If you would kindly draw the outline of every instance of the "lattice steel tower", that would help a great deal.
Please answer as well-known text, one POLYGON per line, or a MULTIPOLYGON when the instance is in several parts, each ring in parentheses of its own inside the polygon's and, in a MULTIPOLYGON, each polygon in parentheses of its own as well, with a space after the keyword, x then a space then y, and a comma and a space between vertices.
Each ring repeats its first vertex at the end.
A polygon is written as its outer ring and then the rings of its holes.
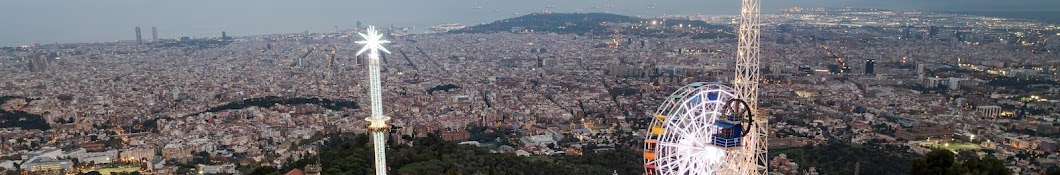
POLYGON ((768 117, 762 114, 757 108, 758 100, 758 83, 760 75, 759 69, 760 57, 760 0, 742 0, 738 30, 738 43, 736 59, 735 78, 733 83, 740 98, 747 102, 753 113, 755 123, 754 128, 749 132, 748 144, 745 148, 747 153, 754 153, 746 158, 747 165, 739 166, 742 170, 739 172, 753 172, 749 174, 766 174, 768 161, 767 150, 768 117))

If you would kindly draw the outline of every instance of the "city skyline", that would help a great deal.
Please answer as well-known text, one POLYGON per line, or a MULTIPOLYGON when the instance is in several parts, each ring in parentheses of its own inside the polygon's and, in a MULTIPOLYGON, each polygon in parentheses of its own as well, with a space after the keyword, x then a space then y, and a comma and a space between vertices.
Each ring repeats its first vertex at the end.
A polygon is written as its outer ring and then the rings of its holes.
MULTIPOLYGON (((334 32, 335 28, 346 29, 354 27, 354 23, 359 20, 367 24, 382 26, 416 26, 422 28, 441 23, 462 23, 470 25, 523 15, 530 13, 551 12, 600 12, 647 17, 666 15, 736 15, 739 2, 726 0, 689 1, 643 1, 621 0, 587 1, 537 1, 497 2, 470 0, 417 2, 409 0, 378 2, 381 8, 369 9, 351 9, 346 7, 356 7, 358 2, 333 0, 318 2, 269 1, 264 3, 250 3, 246 0, 200 3, 196 1, 159 2, 118 0, 97 2, 65 1, 14 1, 0 8, 0 16, 7 16, 5 27, 0 27, 0 46, 16 46, 33 44, 100 42, 135 39, 127 30, 136 26, 155 26, 164 29, 159 38, 198 37, 213 37, 222 30, 238 36, 304 32, 334 32), (371 14, 393 11, 401 12, 385 18, 374 18, 371 14)), ((763 3, 763 13, 777 13, 781 8, 796 7, 816 7, 835 8, 844 7, 934 11, 1048 11, 1060 5, 1060 1, 1040 0, 993 1, 985 0, 960 1, 956 0, 923 2, 910 0, 880 2, 864 0, 798 0, 763 3)))
POLYGON ((932 12, 900 9, 950 6, 954 9, 1014 5, 1019 7, 1054 3, 1037 0, 998 2, 977 0, 919 3, 909 0, 880 3, 861 0, 807 0, 800 4, 862 4, 881 8, 820 8, 800 5, 769 14, 770 8, 782 3, 757 0, 709 1, 636 2, 645 7, 625 8, 631 0, 490 2, 474 0, 416 2, 399 0, 370 5, 386 8, 368 8, 341 1, 245 3, 241 0, 207 3, 119 1, 64 4, 50 8, 84 5, 62 13, 21 18, 8 23, 51 22, 10 27, 1 30, 79 24, 85 27, 48 28, 84 32, 56 35, 48 31, 0 31, 1 40, 11 33, 24 37, 109 37, 105 32, 121 33, 120 41, 0 47, 0 174, 250 174, 594 174, 651 175, 680 174, 975 174, 1060 174, 1060 45, 1060 19, 1040 13, 932 12), (739 9, 740 15, 674 14, 684 10, 739 9), (516 10, 543 11, 547 13, 509 13, 498 8, 518 5, 516 10), (208 36, 182 35, 196 26, 208 36), (95 28, 126 24, 137 24, 102 32, 95 28), (65 15, 72 19, 53 20, 42 17, 65 15), (366 12, 378 13, 353 19, 350 15, 366 12), (321 26, 328 23, 345 23, 350 26, 321 26), (91 10, 113 6, 109 12, 91 10))

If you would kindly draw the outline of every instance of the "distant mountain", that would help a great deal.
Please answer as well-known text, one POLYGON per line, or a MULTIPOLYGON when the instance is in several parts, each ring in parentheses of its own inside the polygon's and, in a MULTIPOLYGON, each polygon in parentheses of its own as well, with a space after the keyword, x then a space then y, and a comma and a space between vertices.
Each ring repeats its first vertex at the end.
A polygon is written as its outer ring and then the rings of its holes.
POLYGON ((449 32, 452 33, 483 33, 506 32, 519 32, 528 31, 549 33, 549 32, 565 34, 581 34, 606 32, 610 33, 611 29, 607 26, 600 25, 603 23, 638 23, 644 20, 638 18, 613 14, 597 13, 536 13, 518 17, 496 21, 491 23, 472 26, 462 29, 449 32))
POLYGON ((690 36, 696 38, 709 38, 726 37, 731 34, 714 31, 731 31, 732 27, 725 25, 715 25, 696 20, 678 19, 646 19, 613 14, 599 13, 536 13, 518 17, 496 21, 489 23, 472 26, 452 31, 448 33, 487 33, 510 32, 556 33, 561 34, 596 35, 613 35, 615 26, 623 26, 622 34, 627 35, 650 36, 659 36, 663 34, 670 36, 690 36), (632 28, 628 27, 633 25, 651 26, 632 28), (654 21, 656 25, 650 25, 654 21), (706 32, 703 30, 711 30, 706 32))

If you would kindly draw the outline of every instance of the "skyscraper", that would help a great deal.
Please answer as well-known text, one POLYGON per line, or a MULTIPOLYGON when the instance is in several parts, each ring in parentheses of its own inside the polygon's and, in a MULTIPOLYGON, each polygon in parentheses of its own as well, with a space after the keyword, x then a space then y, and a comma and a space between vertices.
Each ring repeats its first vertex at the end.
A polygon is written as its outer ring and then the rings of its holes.
POLYGON ((158 40, 158 36, 157 29, 156 27, 152 26, 152 41, 156 41, 158 40))
POLYGON ((137 26, 136 28, 135 26, 136 40, 137 42, 141 44, 143 43, 142 40, 141 34, 141 30, 139 26, 137 26))
POLYGON ((901 31, 902 34, 901 39, 905 39, 907 40, 911 38, 912 34, 912 27, 909 25, 905 25, 901 31))
POLYGON ((954 31, 954 36, 957 42, 964 42, 965 40, 964 33, 961 32, 959 28, 954 31))
POLYGON ((865 74, 868 75, 874 75, 874 69, 875 59, 867 59, 865 62, 865 74))
POLYGON ((940 28, 936 26, 930 26, 928 32, 928 37, 934 39, 938 35, 940 28))
POLYGON ((916 70, 917 70, 918 79, 923 80, 925 75, 925 65, 922 63, 918 64, 917 64, 916 70))

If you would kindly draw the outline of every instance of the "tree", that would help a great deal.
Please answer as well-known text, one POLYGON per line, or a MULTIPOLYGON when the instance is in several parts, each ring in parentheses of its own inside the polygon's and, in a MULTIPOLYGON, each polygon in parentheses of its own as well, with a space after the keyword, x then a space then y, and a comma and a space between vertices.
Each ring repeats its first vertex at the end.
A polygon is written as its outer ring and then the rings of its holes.
POLYGON ((198 152, 194 152, 193 150, 193 154, 192 161, 188 163, 193 165, 196 164, 205 164, 209 165, 211 161, 210 160, 210 156, 209 152, 204 151, 198 152))
POLYGON ((446 171, 446 175, 459 175, 462 174, 458 172, 453 169, 449 169, 446 171))
POLYGON ((978 158, 973 158, 960 163, 953 169, 950 170, 957 174, 979 174, 1002 175, 1010 175, 1013 173, 1005 167, 1003 161, 992 157, 987 157, 982 159, 978 158))
MULTIPOLYGON (((387 150, 388 160, 388 165, 393 173, 400 174, 556 174, 610 174, 617 169, 620 174, 644 174, 640 164, 640 152, 629 149, 623 149, 617 148, 611 151, 589 152, 582 156, 543 156, 521 157, 510 154, 492 153, 483 148, 459 144, 443 140, 436 135, 432 134, 424 138, 410 138, 413 145, 394 145, 387 150)), ((370 174, 374 172, 372 164, 373 154, 369 138, 365 133, 354 135, 345 135, 326 138, 328 144, 322 145, 319 159, 310 156, 294 162, 289 162, 281 167, 301 167, 300 162, 319 162, 324 168, 322 174, 370 174)))
POLYGON ((919 158, 914 160, 912 165, 911 174, 946 174, 948 168, 952 167, 955 161, 955 155, 950 151, 942 149, 935 149, 928 153, 927 153, 925 158, 919 158))
POLYGON ((992 157, 982 158, 975 157, 962 162, 956 162, 954 153, 948 150, 940 149, 936 149, 926 154, 926 157, 917 159, 913 161, 913 167, 910 174, 968 174, 1008 175, 1013 173, 1005 167, 1003 161, 992 157))
POLYGON ((1055 166, 1050 168, 1049 168, 1047 172, 1044 174, 1049 175, 1060 175, 1060 167, 1055 166))
POLYGON ((427 161, 414 163, 405 165, 396 171, 400 174, 443 174, 445 171, 445 163, 440 160, 436 159, 431 159, 433 160, 427 161))

